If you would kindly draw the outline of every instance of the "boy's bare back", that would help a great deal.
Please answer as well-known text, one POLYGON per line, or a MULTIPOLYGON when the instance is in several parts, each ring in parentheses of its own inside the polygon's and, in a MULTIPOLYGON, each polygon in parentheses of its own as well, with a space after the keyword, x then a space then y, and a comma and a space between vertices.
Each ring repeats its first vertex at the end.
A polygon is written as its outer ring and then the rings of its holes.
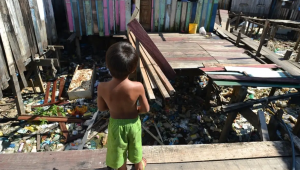
POLYGON ((98 87, 98 108, 101 110, 110 110, 110 114, 112 118, 117 119, 132 119, 137 117, 139 113, 143 113, 149 111, 149 106, 145 95, 145 91, 143 85, 138 82, 133 82, 126 78, 125 80, 119 80, 114 78, 108 82, 100 83, 98 87), (139 98, 140 107, 137 107, 137 101, 139 98))

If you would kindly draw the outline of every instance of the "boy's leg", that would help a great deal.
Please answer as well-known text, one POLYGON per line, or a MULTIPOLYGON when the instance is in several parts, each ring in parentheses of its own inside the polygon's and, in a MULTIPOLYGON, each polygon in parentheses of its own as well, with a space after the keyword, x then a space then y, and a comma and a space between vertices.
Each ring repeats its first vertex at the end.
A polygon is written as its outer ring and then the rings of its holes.
POLYGON ((145 158, 142 158, 141 162, 140 162, 136 164, 135 165, 135 170, 144 170, 146 166, 147 162, 145 158))
POLYGON ((127 170, 126 163, 126 162, 117 170, 127 170))

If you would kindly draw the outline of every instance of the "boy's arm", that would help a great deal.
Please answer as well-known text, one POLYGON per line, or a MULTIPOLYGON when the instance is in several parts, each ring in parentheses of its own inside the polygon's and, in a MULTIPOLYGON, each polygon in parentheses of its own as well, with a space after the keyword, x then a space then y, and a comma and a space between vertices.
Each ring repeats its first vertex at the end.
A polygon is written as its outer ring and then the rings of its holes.
POLYGON ((150 109, 149 104, 146 97, 144 88, 142 84, 140 82, 139 89, 140 94, 139 98, 139 102, 140 106, 138 106, 138 110, 139 114, 145 113, 149 112, 150 109))
POLYGON ((101 95, 102 89, 100 85, 102 83, 100 83, 97 88, 97 106, 99 111, 104 111, 108 110, 107 104, 105 102, 101 95))

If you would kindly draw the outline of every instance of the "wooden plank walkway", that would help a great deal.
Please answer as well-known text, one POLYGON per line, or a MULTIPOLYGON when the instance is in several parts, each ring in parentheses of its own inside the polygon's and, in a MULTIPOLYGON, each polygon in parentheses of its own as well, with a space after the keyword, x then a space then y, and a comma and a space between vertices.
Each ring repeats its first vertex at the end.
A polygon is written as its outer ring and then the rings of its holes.
POLYGON ((173 69, 181 69, 196 68, 203 67, 203 64, 209 63, 212 64, 224 64, 228 63, 241 64, 260 64, 257 61, 244 53, 245 49, 237 47, 227 40, 221 39, 217 36, 213 38, 207 38, 198 34, 191 34, 169 33, 159 33, 161 34, 153 33, 148 33, 151 39, 155 44, 170 64, 173 69), (226 55, 223 54, 226 52, 226 55))
MULTIPOLYGON (((289 142, 281 141, 277 141, 275 142, 256 142, 242 143, 220 144, 186 145, 160 146, 143 146, 143 156, 147 159, 148 163, 146 169, 156 170, 176 170, 187 169, 192 170, 205 169, 214 170, 227 168, 225 169, 236 170, 261 169, 265 170, 278 169, 291 169, 291 150, 289 142)), ((75 170, 80 169, 93 169, 106 170, 106 165, 105 161, 107 149, 101 149, 99 150, 86 150, 74 151, 52 152, 29 153, 9 154, 0 154, 0 165, 1 169, 50 169, 68 170, 71 169, 75 170)), ((297 156, 297 167, 300 167, 300 158, 297 156)), ((131 164, 128 164, 128 169, 131 169, 131 164)))

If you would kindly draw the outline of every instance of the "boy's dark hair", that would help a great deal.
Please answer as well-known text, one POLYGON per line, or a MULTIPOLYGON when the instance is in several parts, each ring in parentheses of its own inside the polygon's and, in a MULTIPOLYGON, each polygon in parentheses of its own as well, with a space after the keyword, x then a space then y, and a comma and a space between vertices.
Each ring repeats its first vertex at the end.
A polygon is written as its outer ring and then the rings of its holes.
POLYGON ((124 79, 126 78, 136 69, 139 57, 138 56, 135 49, 134 49, 132 45, 126 42, 118 42, 109 47, 109 48, 106 54, 106 62, 108 69, 109 69, 112 76, 117 79, 124 79))

